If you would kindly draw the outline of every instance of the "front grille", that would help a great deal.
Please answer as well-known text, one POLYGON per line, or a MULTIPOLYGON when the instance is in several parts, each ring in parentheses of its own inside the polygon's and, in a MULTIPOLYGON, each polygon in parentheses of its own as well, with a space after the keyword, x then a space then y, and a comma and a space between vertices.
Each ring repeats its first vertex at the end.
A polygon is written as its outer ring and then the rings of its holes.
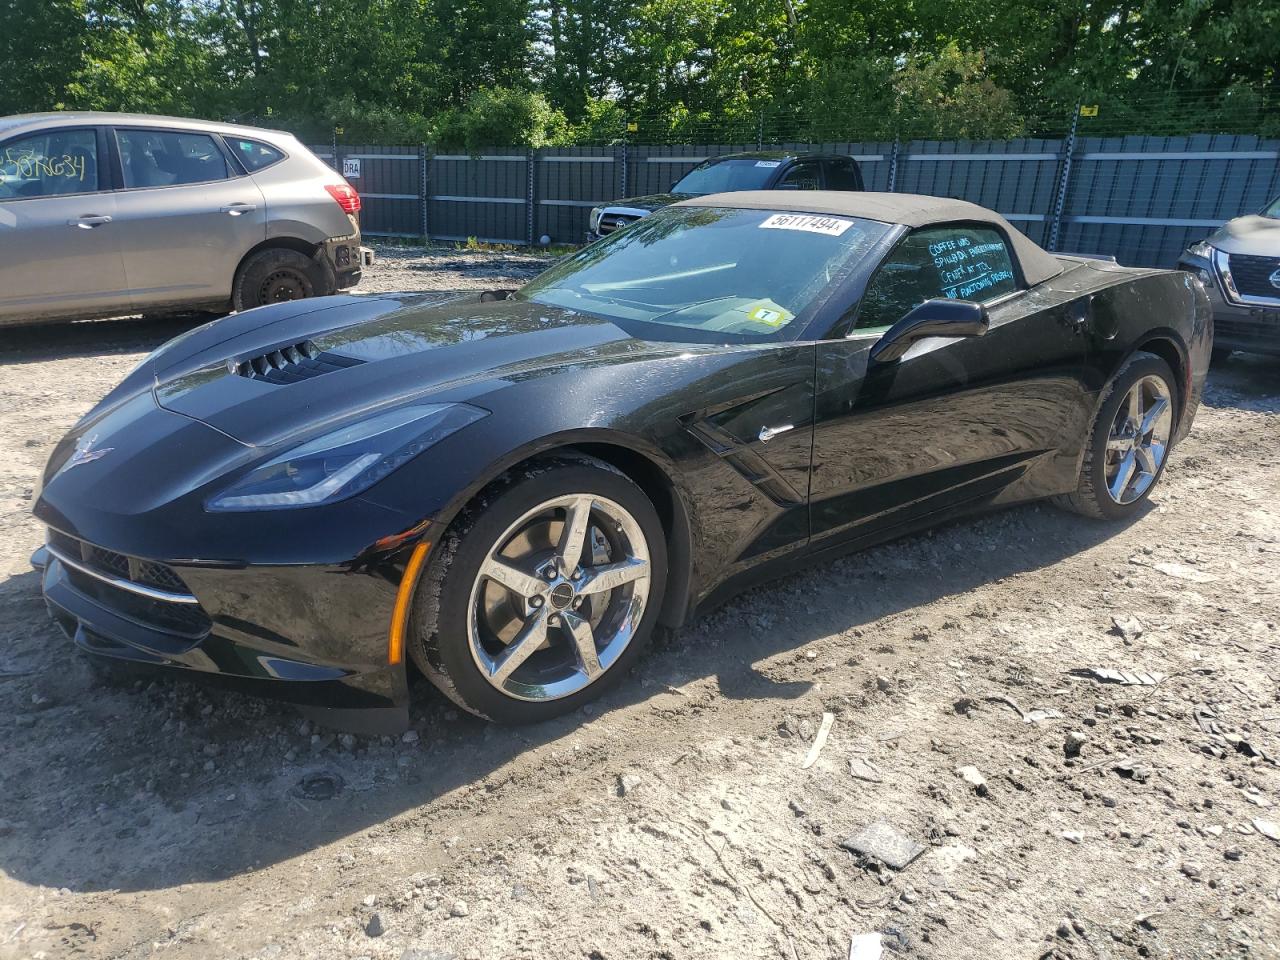
POLYGON ((55 530, 50 529, 48 539, 50 544, 73 560, 79 560, 86 566, 112 577, 175 593, 190 594, 189 589, 178 574, 169 566, 157 562, 129 556, 97 546, 55 530))
POLYGON ((1229 316, 1214 316, 1214 330, 1216 339, 1248 342, 1252 341, 1258 345, 1280 346, 1280 324, 1268 321, 1263 318, 1229 316))
POLYGON ((642 218, 634 215, 607 212, 601 215, 597 231, 602 235, 608 234, 642 218))
POLYGON ((211 622, 199 604, 149 597, 100 579, 95 573, 148 588, 190 596, 190 590, 176 571, 168 565, 111 551, 50 528, 47 541, 54 550, 91 571, 63 564, 67 578, 75 589, 107 609, 142 626, 190 638, 203 637, 211 628, 211 622))
POLYGON ((199 605, 159 600, 133 593, 105 582, 74 568, 67 567, 66 572, 67 578, 78 591, 112 612, 144 627, 193 639, 205 636, 211 629, 211 621, 199 605))
POLYGON ((1280 299, 1280 288, 1271 279, 1273 275, 1280 281, 1280 258, 1276 257, 1230 254, 1228 258, 1229 269, 1237 291, 1243 296, 1280 299))
POLYGON ((363 363, 360 359, 348 357, 321 350, 314 342, 308 340, 279 348, 260 355, 236 361, 231 361, 230 366, 233 372, 242 377, 282 385, 309 379, 363 363))

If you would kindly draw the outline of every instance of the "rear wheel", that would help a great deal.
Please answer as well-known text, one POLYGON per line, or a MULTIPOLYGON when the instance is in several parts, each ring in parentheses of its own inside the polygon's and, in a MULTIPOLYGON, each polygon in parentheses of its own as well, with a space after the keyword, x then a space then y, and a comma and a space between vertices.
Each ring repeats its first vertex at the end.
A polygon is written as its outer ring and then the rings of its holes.
POLYGON ((249 256, 238 270, 233 287, 233 303, 235 310, 241 311, 264 305, 326 295, 333 292, 333 282, 326 276, 326 272, 316 260, 292 249, 274 248, 259 251, 249 256))
POLYGON ((428 678, 458 705, 485 718, 508 723, 533 722, 565 713, 602 694, 621 679, 652 633, 665 587, 666 563, 664 532, 651 502, 633 482, 604 463, 586 458, 549 460, 520 470, 495 486, 462 516, 434 553, 416 599, 411 654, 428 678))
POLYGON ((1175 426, 1174 412, 1177 406, 1177 383, 1167 362, 1151 353, 1139 352, 1132 355, 1113 379, 1090 433, 1076 491, 1056 500, 1061 506, 1098 519, 1123 519, 1135 513, 1149 496, 1163 474, 1175 426))

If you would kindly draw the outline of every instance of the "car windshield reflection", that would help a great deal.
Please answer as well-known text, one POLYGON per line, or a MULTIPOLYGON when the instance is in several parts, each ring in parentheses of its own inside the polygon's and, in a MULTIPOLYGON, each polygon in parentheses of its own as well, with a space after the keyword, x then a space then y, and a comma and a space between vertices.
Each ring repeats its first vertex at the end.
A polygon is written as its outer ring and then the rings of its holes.
POLYGON ((886 224, 857 218, 787 212, 709 207, 671 207, 574 254, 521 289, 517 296, 537 303, 587 312, 613 320, 635 320, 714 335, 728 342, 779 339, 794 331, 797 321, 831 284, 844 277, 891 228, 886 224))

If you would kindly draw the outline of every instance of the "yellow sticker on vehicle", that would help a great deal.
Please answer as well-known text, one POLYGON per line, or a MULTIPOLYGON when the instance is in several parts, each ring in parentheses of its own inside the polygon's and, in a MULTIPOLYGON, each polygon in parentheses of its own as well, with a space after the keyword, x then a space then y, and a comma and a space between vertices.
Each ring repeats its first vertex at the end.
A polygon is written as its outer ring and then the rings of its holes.
POLYGON ((769 300, 768 302, 755 304, 748 309, 747 314, 748 318, 771 327, 780 327, 794 318, 793 314, 769 300))

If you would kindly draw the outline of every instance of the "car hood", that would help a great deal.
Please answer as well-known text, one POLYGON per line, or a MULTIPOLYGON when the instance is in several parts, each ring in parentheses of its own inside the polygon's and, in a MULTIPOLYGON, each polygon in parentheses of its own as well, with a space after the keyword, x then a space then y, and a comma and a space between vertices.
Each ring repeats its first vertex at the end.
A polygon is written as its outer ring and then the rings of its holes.
POLYGON ((516 300, 482 303, 477 295, 445 298, 409 294, 339 298, 342 302, 299 311, 250 311, 227 320, 259 316, 264 321, 222 337, 218 321, 152 359, 151 380, 156 401, 164 409, 203 422, 242 444, 265 447, 287 440, 300 441, 343 420, 433 394, 452 400, 472 400, 492 388, 493 382, 584 364, 613 364, 677 351, 674 345, 636 339, 610 321, 573 311, 516 300))
POLYGON ((1280 219, 1252 215, 1237 218, 1227 222, 1207 240, 1211 245, 1228 253, 1280 257, 1280 219))
POLYGON ((611 208, 631 208, 651 212, 680 201, 690 199, 693 194, 663 193, 619 200, 603 205, 606 209, 611 208))

